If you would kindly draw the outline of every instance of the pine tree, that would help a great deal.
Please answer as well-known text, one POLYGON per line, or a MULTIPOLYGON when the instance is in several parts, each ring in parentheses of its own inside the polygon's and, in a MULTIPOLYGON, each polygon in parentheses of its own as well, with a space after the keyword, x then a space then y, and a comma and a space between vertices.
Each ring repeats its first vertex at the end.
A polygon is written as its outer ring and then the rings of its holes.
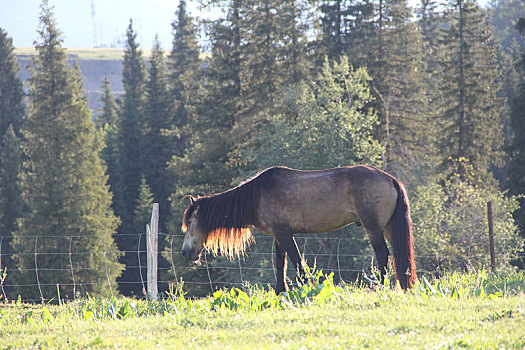
POLYGON ((128 268, 136 265, 136 253, 132 252, 134 246, 128 235, 138 233, 133 220, 136 199, 138 198, 140 185, 143 174, 143 129, 144 123, 143 106, 146 72, 144 58, 137 42, 137 36, 131 19, 127 29, 122 78, 124 89, 124 94, 118 120, 118 137, 117 184, 115 190, 115 203, 116 212, 122 221, 118 231, 117 242, 120 250, 126 252, 120 261, 128 267, 124 272, 118 281, 121 292, 126 295, 133 293, 140 295, 142 292, 140 284, 131 284, 127 282, 137 281, 135 270, 128 268))
POLYGON ((170 160, 174 151, 174 138, 168 131, 172 124, 172 118, 166 66, 163 52, 157 37, 153 47, 149 63, 148 76, 145 88, 144 117, 144 144, 143 148, 144 158, 144 175, 147 182, 150 186, 156 202, 159 203, 160 216, 159 221, 160 230, 164 232, 166 227, 165 223, 168 216, 169 208, 168 198, 172 189, 171 179, 168 174, 167 169, 167 164, 170 160))
POLYGON ((116 286, 115 280, 122 270, 112 237, 119 222, 110 208, 111 199, 104 167, 98 155, 99 149, 83 85, 80 71, 77 65, 70 67, 66 61, 67 55, 62 46, 62 36, 55 22, 52 9, 47 0, 42 0, 38 39, 36 43, 37 55, 32 58, 31 78, 29 84, 28 118, 23 131, 25 153, 29 159, 23 179, 22 188, 23 197, 29 208, 28 216, 20 220, 20 229, 16 232, 14 245, 15 257, 21 272, 17 277, 22 285, 39 285, 39 289, 34 287, 17 291, 25 298, 56 298, 59 287, 62 297, 73 297, 76 292, 89 293, 93 295, 106 295, 115 290, 116 286))
POLYGON ((23 101, 24 94, 22 81, 18 78, 18 74, 20 67, 15 55, 12 40, 4 29, 0 28, 0 136, 5 135, 10 125, 14 128, 15 135, 19 136, 25 112, 23 101))
POLYGON ((447 176, 457 174, 464 181, 470 177, 463 172, 467 167, 461 166, 460 160, 466 159, 472 166, 476 175, 488 186, 494 185, 488 168, 493 165, 501 166, 502 154, 501 150, 502 142, 501 127, 499 120, 501 101, 497 96, 500 87, 496 53, 491 34, 485 22, 485 16, 475 1, 469 0, 460 0, 450 2, 446 19, 449 25, 443 29, 443 36, 440 54, 440 70, 438 75, 441 94, 439 119, 440 137, 438 141, 441 157, 440 166, 441 172, 447 176))

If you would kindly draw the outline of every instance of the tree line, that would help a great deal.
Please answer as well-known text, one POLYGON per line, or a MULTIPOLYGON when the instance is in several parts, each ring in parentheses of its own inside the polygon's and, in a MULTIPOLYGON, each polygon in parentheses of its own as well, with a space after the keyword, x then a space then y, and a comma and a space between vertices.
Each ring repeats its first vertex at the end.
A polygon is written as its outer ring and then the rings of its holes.
MULTIPOLYGON (((522 250, 525 233, 525 211, 519 208, 525 188, 524 170, 525 66, 523 34, 517 24, 525 14, 525 6, 517 0, 493 1, 485 11, 473 0, 436 1, 422 0, 414 11, 405 0, 290 1, 256 0, 204 1, 206 9, 220 9, 223 15, 212 21, 192 17, 180 0, 172 25, 172 48, 166 53, 156 37, 148 61, 138 43, 132 20, 127 27, 122 74, 124 93, 116 97, 107 78, 102 84, 102 109, 92 114, 88 108, 79 68, 66 62, 67 55, 49 2, 43 0, 26 95, 17 76, 19 68, 8 33, 0 31, 0 178, 1 236, 11 239, 2 262, 11 284, 30 285, 38 282, 44 285, 46 295, 84 293, 107 294, 116 286, 125 295, 142 295, 137 279, 137 251, 130 236, 144 231, 153 202, 160 202, 160 231, 178 235, 186 194, 201 195, 223 191, 267 167, 277 165, 313 169, 368 163, 392 173, 407 185, 411 197, 418 259, 424 270, 439 274, 444 269, 480 268, 486 264, 485 201, 494 202, 500 268, 523 264, 515 259, 522 250), (47 267, 35 273, 35 250, 40 265, 47 267), (61 271, 73 265, 78 274, 61 271), (68 251, 80 252, 71 256, 56 254, 68 251)), ((362 267, 359 255, 369 250, 364 232, 351 226, 339 233, 358 237, 343 264, 362 267)), ((162 246, 165 268, 169 259, 182 260, 167 247, 180 247, 181 236, 168 237, 162 246)), ((186 280, 200 280, 198 269, 174 274, 186 280)), ((33 288, 12 291, 34 299, 43 292, 33 288)), ((249 258, 254 267, 268 264, 267 258, 249 258)), ((228 271, 214 271, 216 279, 228 280, 228 271)), ((221 258, 210 258, 210 264, 221 264, 221 258)), ((249 279, 257 283, 260 273, 256 272, 249 279)), ((192 294, 204 293, 195 286, 192 294)), ((330 243, 321 239, 321 249, 330 243)), ((172 270, 164 279, 174 279, 172 270)))

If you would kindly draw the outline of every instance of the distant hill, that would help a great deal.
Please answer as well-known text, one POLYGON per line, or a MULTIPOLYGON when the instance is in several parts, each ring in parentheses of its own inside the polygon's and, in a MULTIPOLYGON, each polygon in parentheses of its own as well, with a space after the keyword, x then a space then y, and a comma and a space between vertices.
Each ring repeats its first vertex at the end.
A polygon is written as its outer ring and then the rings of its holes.
MULTIPOLYGON (((76 59, 84 77, 85 88, 89 103, 89 107, 96 113, 97 109, 102 107, 100 100, 102 83, 106 76, 110 81, 113 92, 117 95, 123 94, 122 75, 122 62, 123 50, 117 49, 68 49, 69 59, 72 63, 76 59)), ((19 77, 24 81, 31 77, 26 67, 30 64, 30 56, 35 53, 33 48, 16 48, 15 53, 20 64, 20 70, 19 77)))

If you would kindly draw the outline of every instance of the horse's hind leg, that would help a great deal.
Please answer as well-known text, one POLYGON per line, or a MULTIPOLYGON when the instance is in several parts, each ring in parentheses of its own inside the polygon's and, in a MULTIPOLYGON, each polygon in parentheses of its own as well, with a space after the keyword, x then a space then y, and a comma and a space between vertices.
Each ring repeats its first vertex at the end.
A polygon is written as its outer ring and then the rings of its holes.
POLYGON ((275 290, 276 294, 287 291, 288 287, 285 280, 286 276, 287 264, 287 253, 278 242, 275 238, 274 243, 276 251, 276 277, 277 281, 276 282, 276 286, 275 290))
POLYGON ((377 261, 380 274, 380 279, 381 283, 384 283, 384 280, 387 270, 389 251, 384 237, 383 230, 376 228, 370 228, 365 226, 365 231, 366 231, 373 249, 375 253, 377 261))
POLYGON ((302 260, 297 246, 296 242, 291 233, 274 232, 274 235, 276 243, 276 248, 278 244, 285 252, 286 252, 293 264, 296 269, 298 278, 301 283, 304 283, 305 276, 305 272, 302 264, 302 260))

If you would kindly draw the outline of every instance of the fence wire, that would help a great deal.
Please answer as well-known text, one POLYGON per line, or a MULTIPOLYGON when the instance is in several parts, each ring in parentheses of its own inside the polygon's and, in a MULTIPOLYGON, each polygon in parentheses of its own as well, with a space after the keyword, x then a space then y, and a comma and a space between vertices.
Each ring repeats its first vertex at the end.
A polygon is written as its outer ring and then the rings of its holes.
MULTIPOLYGON (((9 252, 13 237, 0 237, 0 269, 3 273, 7 261, 11 262, 7 267, 7 277, 1 285, 2 297, 6 300, 18 297, 18 292, 23 301, 46 302, 54 298, 44 294, 43 287, 70 287, 73 291, 72 299, 87 286, 91 286, 107 284, 112 297, 119 293, 110 277, 108 256, 122 254, 136 257, 136 264, 127 264, 126 269, 136 271, 135 280, 117 281, 119 286, 134 285, 145 292, 147 275, 145 240, 146 233, 119 235, 136 242, 136 248, 124 251, 112 249, 108 250, 105 243, 103 251, 97 251, 86 248, 80 251, 74 249, 74 240, 86 236, 26 236, 25 240, 34 240, 34 251, 22 253, 9 252), (51 252, 47 251, 39 251, 39 243, 48 239, 69 240, 66 251, 51 252), (75 266, 74 262, 95 255, 103 256, 101 266, 75 266), (81 272, 96 272, 97 270, 106 276, 105 280, 82 282, 78 277, 81 272), (9 278, 15 273, 29 273, 35 276, 35 283, 14 281, 9 278), (15 256, 25 256, 34 261, 34 266, 18 267, 12 261, 15 256), (52 283, 41 280, 40 275, 46 272, 54 272, 58 276, 71 276, 52 283), (44 264, 62 256, 67 257, 68 267, 55 267, 44 264), (38 290, 39 299, 24 298, 23 290, 27 289, 38 290)), ((164 261, 158 265, 159 284, 159 293, 167 292, 170 284, 179 282, 182 276, 185 288, 200 288, 208 293, 222 287, 239 286, 247 282, 260 281, 274 285, 276 278, 273 238, 268 236, 260 235, 256 237, 256 245, 245 256, 233 261, 211 256, 204 251, 201 264, 197 265, 183 258, 179 245, 182 241, 183 235, 172 235, 159 233, 159 242, 163 242, 158 256, 164 261)), ((332 271, 339 280, 345 280, 345 276, 353 276, 364 272, 369 273, 374 262, 375 257, 371 250, 366 254, 348 254, 343 247, 354 244, 353 238, 325 235, 296 236, 297 243, 305 260, 309 266, 328 273, 332 271), (362 262, 360 266, 351 268, 344 263, 352 259, 362 262)), ((416 259, 429 258, 445 258, 437 255, 416 255, 416 259)), ((515 258, 525 260, 525 253, 519 253, 515 258)), ((290 265, 288 271, 293 280, 294 272, 290 265)), ((435 271, 426 271, 419 269, 417 273, 435 273, 435 271)), ((472 260, 482 256, 471 256, 472 260)), ((146 295, 134 295, 139 298, 146 295)))

